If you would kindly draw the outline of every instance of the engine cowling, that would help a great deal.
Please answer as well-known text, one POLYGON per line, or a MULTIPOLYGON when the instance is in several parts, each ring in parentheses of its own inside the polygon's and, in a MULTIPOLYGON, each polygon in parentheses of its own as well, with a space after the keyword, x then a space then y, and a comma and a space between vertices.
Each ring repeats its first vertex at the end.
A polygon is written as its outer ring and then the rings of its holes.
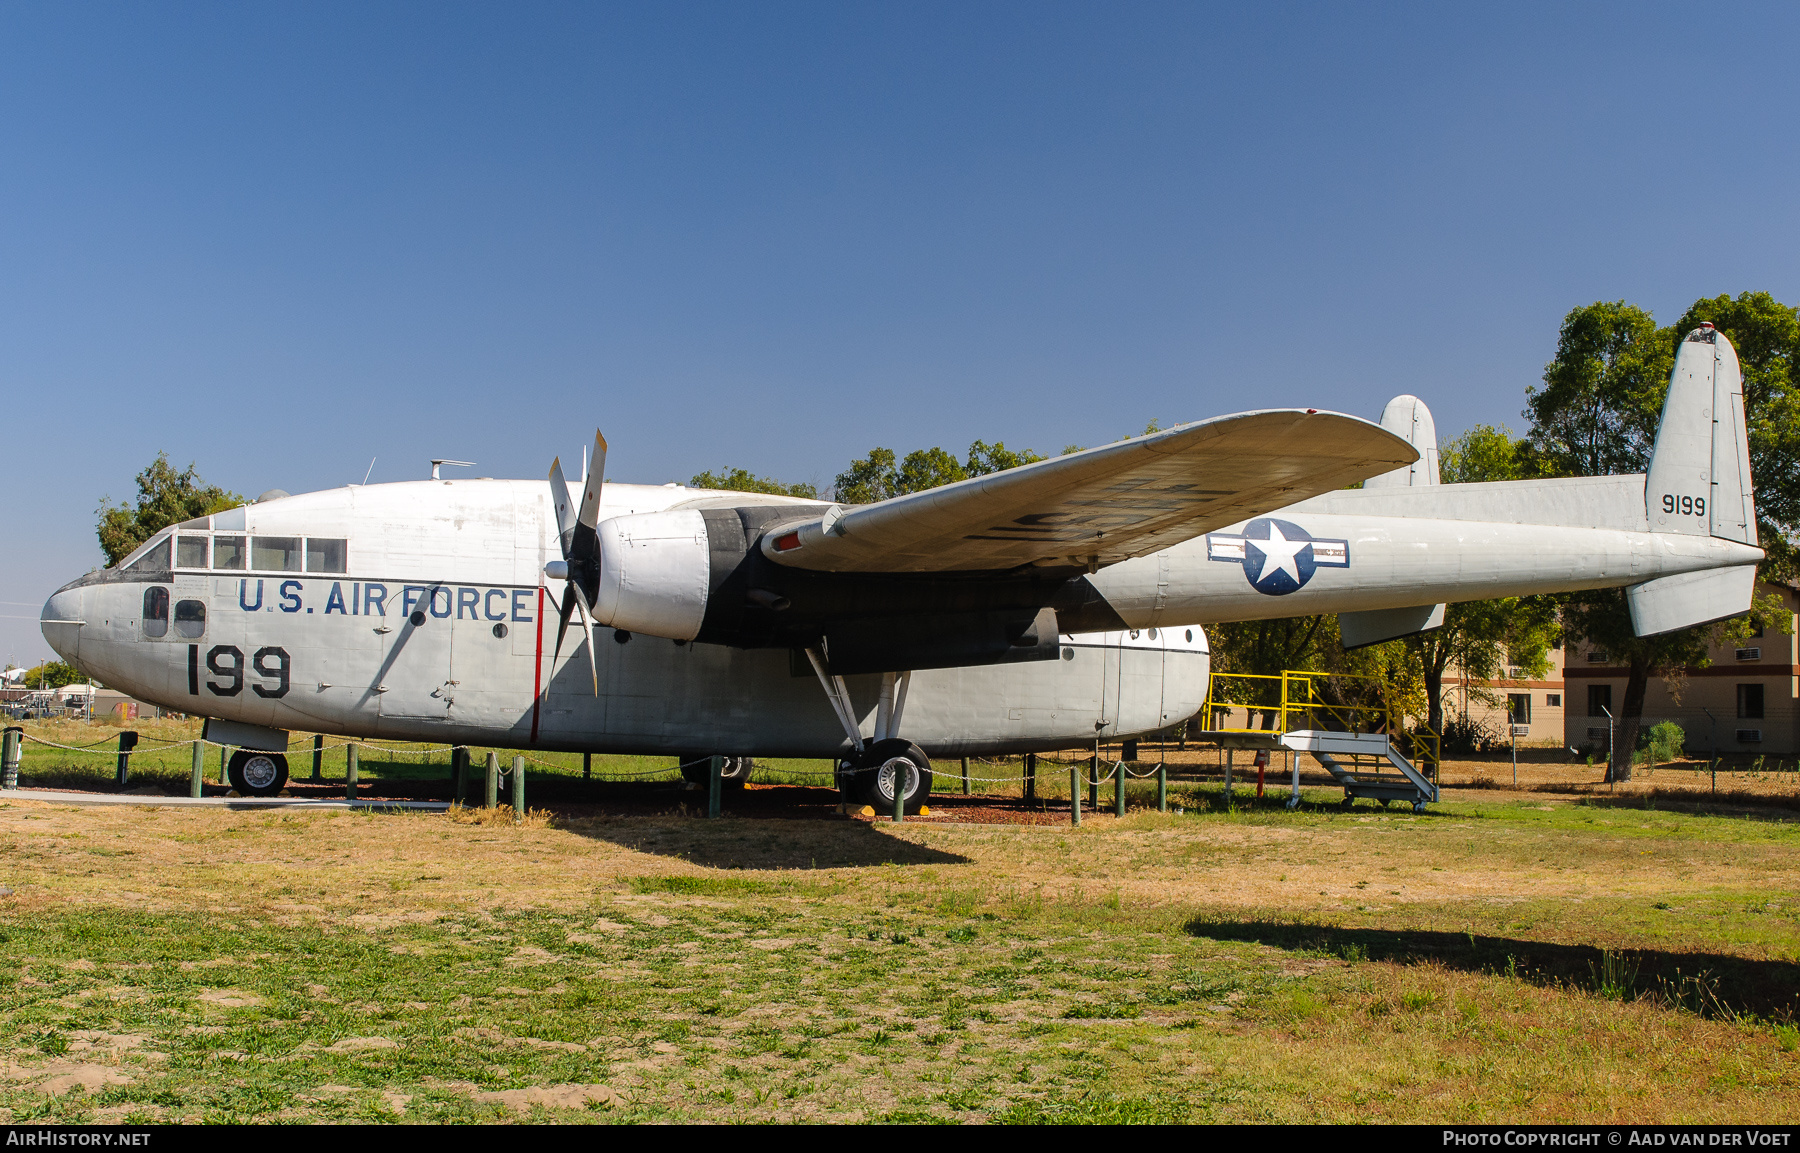
POLYGON ((600 577, 594 609, 597 621, 616 629, 685 641, 693 639, 700 630, 707 604, 711 577, 707 528, 700 512, 692 509, 618 516, 598 523, 600 577))

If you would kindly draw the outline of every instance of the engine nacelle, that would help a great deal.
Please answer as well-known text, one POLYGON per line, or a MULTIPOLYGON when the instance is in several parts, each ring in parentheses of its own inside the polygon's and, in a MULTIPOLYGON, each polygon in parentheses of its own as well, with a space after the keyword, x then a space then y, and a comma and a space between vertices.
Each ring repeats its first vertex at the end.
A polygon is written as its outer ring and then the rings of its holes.
POLYGON ((600 623, 625 631, 680 640, 692 640, 700 630, 710 589, 710 560, 706 524, 700 512, 692 509, 620 516, 599 522, 600 576, 594 614, 600 623))

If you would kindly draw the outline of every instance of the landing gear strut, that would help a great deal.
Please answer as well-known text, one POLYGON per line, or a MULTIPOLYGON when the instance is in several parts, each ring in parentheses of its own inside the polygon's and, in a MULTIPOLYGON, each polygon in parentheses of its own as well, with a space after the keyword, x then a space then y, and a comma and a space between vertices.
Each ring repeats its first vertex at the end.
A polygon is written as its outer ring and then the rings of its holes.
POLYGON ((820 650, 807 648, 806 653, 853 749, 838 765, 838 787, 851 802, 870 805, 880 812, 890 812, 898 789, 905 814, 917 814, 927 801, 933 785, 929 759, 918 746, 897 736, 910 684, 910 671, 883 673, 873 740, 864 740, 844 678, 831 674, 820 650))

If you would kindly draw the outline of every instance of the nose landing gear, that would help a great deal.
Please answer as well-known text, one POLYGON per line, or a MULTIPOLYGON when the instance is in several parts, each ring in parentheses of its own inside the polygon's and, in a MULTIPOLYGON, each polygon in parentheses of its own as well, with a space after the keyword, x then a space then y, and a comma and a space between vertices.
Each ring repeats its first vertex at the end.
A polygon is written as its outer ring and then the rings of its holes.
POLYGON ((247 749, 239 749, 232 755, 227 766, 227 778, 232 787, 242 796, 269 797, 278 795, 288 780, 288 766, 284 754, 247 749))

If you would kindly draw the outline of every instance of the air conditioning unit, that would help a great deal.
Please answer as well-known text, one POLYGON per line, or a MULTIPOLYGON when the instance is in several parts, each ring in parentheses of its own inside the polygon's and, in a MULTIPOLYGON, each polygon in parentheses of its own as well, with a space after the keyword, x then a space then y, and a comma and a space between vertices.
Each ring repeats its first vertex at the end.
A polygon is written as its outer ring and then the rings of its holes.
POLYGON ((1603 740, 1607 738, 1609 734, 1609 730, 1605 728, 1589 727, 1587 730, 1587 737, 1590 741, 1603 740))
POLYGON ((1510 726, 1510 735, 1513 737, 1529 737, 1530 726, 1523 724, 1515 724, 1510 726))
POLYGON ((1760 660, 1761 656, 1761 651, 1760 647, 1747 647, 1735 649, 1735 659, 1739 661, 1753 661, 1760 660))
POLYGON ((1746 744, 1762 742, 1762 729, 1737 729, 1736 734, 1736 742, 1746 744))
POLYGON ((1507 674, 1508 679, 1517 681, 1524 679, 1522 669, 1515 667, 1508 667, 1507 674))
POLYGON ((1591 650, 1586 655, 1587 662, 1591 664, 1604 664, 1609 662, 1609 654, 1603 650, 1591 650))

